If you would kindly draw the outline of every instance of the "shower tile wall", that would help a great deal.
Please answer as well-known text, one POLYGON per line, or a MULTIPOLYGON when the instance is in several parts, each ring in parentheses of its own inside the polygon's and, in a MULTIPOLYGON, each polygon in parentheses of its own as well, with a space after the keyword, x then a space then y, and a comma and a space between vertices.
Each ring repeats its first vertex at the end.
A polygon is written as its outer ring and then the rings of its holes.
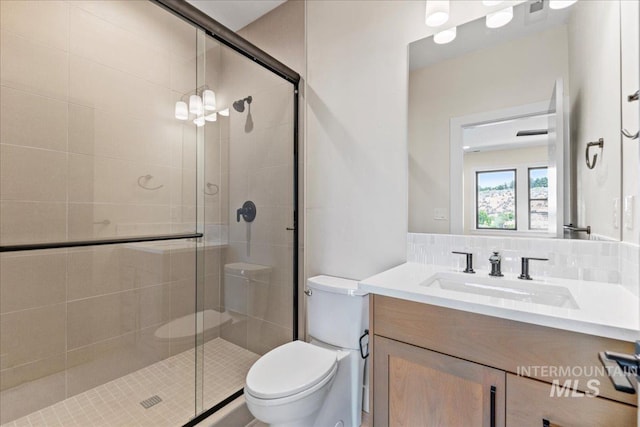
MULTIPOLYGON (((3 244, 86 239, 194 230, 195 219, 196 136, 193 124, 182 125, 173 118, 173 104, 196 85, 195 29, 149 2, 135 1, 4 1, 0 1, 0 240, 3 244), (152 192, 137 186, 139 176, 154 175, 146 184, 150 187, 163 186, 152 192)), ((187 349, 191 344, 174 345, 154 339, 153 333, 163 322, 195 311, 194 251, 145 251, 138 246, 116 246, 3 254, 0 259, 0 424, 187 349)), ((205 252, 211 287, 220 286, 220 249, 211 249, 205 252)), ((216 304, 216 292, 211 292, 211 305, 216 304)))

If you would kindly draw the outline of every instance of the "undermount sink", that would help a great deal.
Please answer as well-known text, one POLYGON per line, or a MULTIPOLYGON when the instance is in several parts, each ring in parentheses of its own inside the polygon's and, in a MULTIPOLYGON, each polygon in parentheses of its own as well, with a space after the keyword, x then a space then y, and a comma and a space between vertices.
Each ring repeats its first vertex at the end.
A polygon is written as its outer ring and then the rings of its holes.
POLYGON ((420 285, 440 289, 512 300, 565 308, 575 309, 579 308, 570 291, 565 287, 518 280, 482 276, 478 274, 450 273, 438 273, 420 285))

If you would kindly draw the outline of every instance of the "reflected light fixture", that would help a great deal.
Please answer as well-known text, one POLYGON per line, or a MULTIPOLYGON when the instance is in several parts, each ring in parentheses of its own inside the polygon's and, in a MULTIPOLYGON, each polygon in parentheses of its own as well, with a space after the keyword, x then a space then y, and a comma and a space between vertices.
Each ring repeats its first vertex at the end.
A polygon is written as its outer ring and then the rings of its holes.
POLYGON ((187 120, 189 115, 187 103, 179 100, 175 105, 175 118, 179 120, 187 120))
POLYGON ((486 26, 489 28, 499 28, 509 23, 513 18, 513 7, 509 7, 504 9, 491 13, 486 16, 486 26))
POLYGON ((436 44, 445 44, 449 43, 455 39, 457 34, 457 27, 455 27, 439 32, 434 35, 433 39, 436 44))
POLYGON ((198 116, 197 118, 193 120, 193 122, 197 127, 201 127, 205 125, 205 117, 203 116, 198 116))
POLYGON ((204 115, 204 120, 209 122, 213 122, 217 121, 217 113, 214 112, 214 113, 209 114, 205 116, 204 115))
POLYGON ((227 107, 226 109, 218 111, 218 114, 222 115, 220 116, 228 117, 229 115, 229 110, 227 107))
POLYGON ((549 6, 550 8, 555 10, 567 8, 577 2, 577 0, 550 0, 549 2, 549 6))
POLYGON ((216 109, 216 99, 215 92, 209 89, 205 89, 202 94, 204 107, 204 110, 211 111, 215 111, 216 109))
POLYGON ((482 0, 482 3, 483 5, 488 7, 495 6, 503 2, 505 0, 482 0))
POLYGON ((203 113, 203 104, 202 99, 200 96, 196 95, 191 95, 189 98, 189 112, 198 116, 202 115, 203 113))
POLYGON ((427 0, 426 5, 425 22, 427 26, 433 27, 437 27, 442 25, 449 20, 450 4, 449 0, 427 0))

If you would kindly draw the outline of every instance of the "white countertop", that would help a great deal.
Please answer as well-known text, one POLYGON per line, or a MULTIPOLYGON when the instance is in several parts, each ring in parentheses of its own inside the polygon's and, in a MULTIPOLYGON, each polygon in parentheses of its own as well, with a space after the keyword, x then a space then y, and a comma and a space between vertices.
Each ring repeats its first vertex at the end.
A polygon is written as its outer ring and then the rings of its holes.
MULTIPOLYGON (((640 339, 639 320, 640 303, 638 298, 621 285, 589 281, 549 278, 525 282, 531 285, 535 284, 561 286, 568 289, 579 308, 558 307, 477 294, 425 286, 436 274, 446 272, 460 272, 450 267, 412 263, 406 263, 359 282, 359 288, 371 293, 517 321, 632 342, 640 339)), ((476 274, 468 276, 488 276, 488 270, 476 270, 476 274)), ((505 273, 505 280, 518 280, 515 274, 505 273)))

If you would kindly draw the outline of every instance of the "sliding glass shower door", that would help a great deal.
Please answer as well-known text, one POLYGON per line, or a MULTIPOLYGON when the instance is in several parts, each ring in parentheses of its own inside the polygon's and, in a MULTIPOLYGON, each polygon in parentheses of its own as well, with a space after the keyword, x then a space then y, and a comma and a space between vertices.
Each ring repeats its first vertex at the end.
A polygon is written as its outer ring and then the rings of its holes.
POLYGON ((0 13, 0 425, 33 425, 178 426, 240 394, 248 368, 261 354, 294 337, 295 86, 164 9, 149 1, 43 1, 1 0, 0 13))

